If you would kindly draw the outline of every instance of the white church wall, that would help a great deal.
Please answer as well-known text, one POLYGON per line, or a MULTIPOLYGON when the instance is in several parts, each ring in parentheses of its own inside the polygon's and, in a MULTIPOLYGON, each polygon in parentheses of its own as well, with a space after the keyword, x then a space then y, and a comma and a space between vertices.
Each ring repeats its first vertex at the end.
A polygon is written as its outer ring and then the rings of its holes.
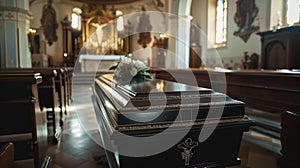
MULTIPOLYGON (((56 33, 58 37, 57 41, 53 42, 54 43, 50 46, 45 39, 44 34, 43 36, 43 31, 39 31, 41 32, 40 36, 41 40, 43 40, 46 46, 45 47, 46 52, 42 54, 46 54, 52 57, 53 62, 54 66, 58 66, 62 65, 63 59, 63 42, 62 33, 63 35, 61 22, 67 15, 69 21, 72 11, 73 7, 81 7, 77 5, 79 4, 77 3, 70 3, 66 2, 54 1, 52 5, 56 12, 56 20, 58 24, 58 28, 56 29, 56 33)), ((47 4, 47 0, 39 0, 35 2, 30 6, 30 11, 32 12, 33 18, 30 23, 30 27, 33 28, 37 29, 41 29, 41 17, 42 19, 43 6, 47 4)))
MULTIPOLYGON (((260 36, 257 35, 256 32, 252 33, 247 42, 245 43, 239 36, 233 36, 234 32, 238 30, 238 26, 234 21, 234 16, 237 10, 236 5, 236 1, 228 0, 228 30, 227 43, 226 47, 221 47, 216 49, 218 52, 224 64, 229 64, 230 66, 235 63, 241 63, 241 59, 243 59, 244 53, 247 50, 250 55, 253 53, 261 54, 261 45, 260 36)), ((192 6, 191 14, 193 18, 192 22, 199 26, 204 32, 207 32, 207 25, 209 16, 206 15, 207 11, 208 0, 204 1, 200 1, 194 0, 192 6)), ((255 3, 259 10, 257 16, 262 18, 260 26, 260 31, 264 31, 269 30, 269 22, 270 0, 260 1, 256 0, 255 3)), ((253 25, 257 25, 257 20, 253 21, 253 25)), ((204 37, 199 37, 202 38, 204 37)))

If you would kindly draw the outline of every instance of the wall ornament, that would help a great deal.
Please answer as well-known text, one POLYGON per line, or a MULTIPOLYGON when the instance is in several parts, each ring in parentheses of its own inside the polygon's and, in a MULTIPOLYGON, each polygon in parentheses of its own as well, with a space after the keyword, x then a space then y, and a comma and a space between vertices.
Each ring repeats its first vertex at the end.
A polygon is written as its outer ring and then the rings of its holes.
POLYGON ((43 6, 43 10, 42 17, 40 21, 41 21, 42 28, 45 38, 50 46, 54 43, 53 42, 57 41, 56 29, 58 28, 58 24, 56 20, 56 13, 53 7, 52 6, 52 0, 48 0, 48 2, 47 4, 43 6))
POLYGON ((152 40, 151 36, 152 24, 151 26, 149 15, 148 15, 144 12, 146 11, 144 5, 142 8, 143 13, 139 19, 139 23, 137 28, 137 32, 141 32, 139 34, 138 44, 142 45, 143 48, 146 48, 147 46, 151 41, 152 40))
POLYGON ((257 15, 259 10, 255 4, 255 0, 239 0, 236 2, 237 6, 237 12, 235 13, 234 20, 236 24, 237 24, 239 28, 237 32, 236 30, 234 33, 235 36, 239 36, 244 42, 247 42, 251 34, 259 30, 259 26, 253 26, 252 24, 255 19, 257 15))

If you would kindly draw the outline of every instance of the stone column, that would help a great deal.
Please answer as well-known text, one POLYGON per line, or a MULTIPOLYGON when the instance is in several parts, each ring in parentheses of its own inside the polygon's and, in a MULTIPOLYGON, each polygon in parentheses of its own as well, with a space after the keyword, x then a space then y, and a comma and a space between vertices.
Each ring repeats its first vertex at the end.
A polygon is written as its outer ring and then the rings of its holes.
POLYGON ((0 40, 1 38, 0 47, 0 55, 1 59, 0 60, 2 68, 9 67, 15 67, 19 68, 24 67, 31 67, 31 54, 29 50, 28 39, 27 33, 29 29, 29 20, 30 16, 29 9, 29 0, 0 0, 0 40))
POLYGON ((63 52, 69 54, 72 52, 72 45, 71 30, 71 22, 67 20, 69 19, 63 19, 65 20, 61 21, 63 34, 63 52))
POLYGON ((81 15, 82 25, 81 27, 82 31, 81 29, 82 33, 81 35, 82 37, 82 42, 81 44, 82 46, 80 46, 82 49, 83 45, 83 42, 84 44, 87 40, 87 27, 88 29, 87 21, 87 17, 85 11, 83 11, 83 13, 81 15))
POLYGON ((178 37, 177 35, 178 40, 176 42, 176 57, 177 55, 175 62, 177 68, 189 68, 189 55, 190 48, 189 44, 190 38, 190 22, 192 18, 190 15, 191 3, 193 1, 189 0, 185 0, 187 1, 179 1, 179 8, 178 13, 179 17, 178 22, 178 37))

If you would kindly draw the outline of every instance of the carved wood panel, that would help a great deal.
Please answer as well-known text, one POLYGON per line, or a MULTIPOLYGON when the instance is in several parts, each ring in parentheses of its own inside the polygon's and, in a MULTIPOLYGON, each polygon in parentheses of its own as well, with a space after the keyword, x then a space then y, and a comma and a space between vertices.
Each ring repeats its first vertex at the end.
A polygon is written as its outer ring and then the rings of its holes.
POLYGON ((268 69, 300 69, 300 47, 299 49, 300 43, 300 27, 298 26, 291 26, 293 27, 288 27, 271 31, 261 32, 257 34, 261 36, 261 68, 268 69))
POLYGON ((277 41, 274 42, 269 44, 266 48, 266 68, 269 69, 278 69, 285 68, 286 66, 286 48, 281 42, 277 41))

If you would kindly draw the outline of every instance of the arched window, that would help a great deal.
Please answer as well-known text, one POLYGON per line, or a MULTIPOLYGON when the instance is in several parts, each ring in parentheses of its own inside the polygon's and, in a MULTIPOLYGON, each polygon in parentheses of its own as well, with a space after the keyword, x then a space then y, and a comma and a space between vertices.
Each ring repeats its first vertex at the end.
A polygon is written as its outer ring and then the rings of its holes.
POLYGON ((117 30, 119 31, 123 31, 124 29, 124 19, 122 15, 123 15, 123 12, 119 10, 116 11, 117 21, 117 30))
POLYGON ((224 44, 227 40, 227 4, 227 0, 217 0, 216 9, 216 25, 215 30, 216 34, 215 39, 215 44, 224 44))
POLYGON ((82 11, 80 8, 73 8, 71 18, 72 21, 71 26, 72 28, 77 30, 81 30, 81 15, 80 15, 82 11))
POLYGON ((227 28, 228 4, 227 0, 208 0, 208 21, 207 28, 208 48, 213 48, 224 47, 226 46, 227 38, 227 28))
POLYGON ((291 26, 295 24, 299 24, 300 22, 300 0, 273 0, 271 1, 270 16, 270 29, 284 27, 291 26))
POLYGON ((293 25, 295 23, 299 22, 299 17, 300 13, 299 15, 300 9, 300 0, 287 0, 287 7, 286 11, 287 9, 286 15, 287 21, 286 21, 288 25, 293 25))

